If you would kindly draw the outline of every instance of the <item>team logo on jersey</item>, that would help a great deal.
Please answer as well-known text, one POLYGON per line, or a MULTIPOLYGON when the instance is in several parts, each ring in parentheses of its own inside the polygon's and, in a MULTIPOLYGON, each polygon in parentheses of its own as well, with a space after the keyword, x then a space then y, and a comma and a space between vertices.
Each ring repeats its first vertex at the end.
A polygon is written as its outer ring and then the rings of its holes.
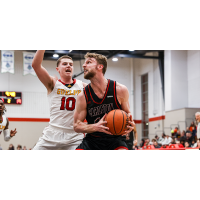
POLYGON ((70 84, 66 87, 71 88, 72 86, 70 84))
POLYGON ((88 108, 88 112, 91 117, 97 116, 103 114, 108 113, 112 110, 114 109, 113 103, 109 103, 111 104, 103 104, 99 106, 91 108, 88 108))
POLYGON ((5 126, 0 125, 0 129, 5 129, 5 126))
POLYGON ((80 90, 70 90, 58 89, 57 92, 57 94, 62 95, 77 95, 82 91, 80 90))

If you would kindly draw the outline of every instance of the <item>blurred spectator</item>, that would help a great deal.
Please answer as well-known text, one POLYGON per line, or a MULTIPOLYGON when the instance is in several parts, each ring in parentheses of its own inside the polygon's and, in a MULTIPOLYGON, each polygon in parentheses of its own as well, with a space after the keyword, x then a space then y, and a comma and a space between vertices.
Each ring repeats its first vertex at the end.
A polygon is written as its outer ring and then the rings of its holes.
POLYGON ((154 137, 151 142, 151 145, 153 145, 153 142, 157 141, 154 137))
POLYGON ((185 141, 184 147, 187 148, 191 147, 190 146, 189 142, 187 141, 185 141))
POLYGON ((185 132, 185 131, 182 131, 180 139, 180 141, 184 141, 184 144, 186 139, 185 132))
POLYGON ((160 146, 164 140, 163 136, 164 132, 162 135, 162 137, 158 137, 157 134, 155 137, 157 141, 157 142, 160 146))
POLYGON ((145 141, 145 146, 146 146, 150 145, 150 141, 148 137, 145 141))
POLYGON ((13 145, 14 144, 10 144, 8 150, 14 150, 15 149, 13 145))
POLYGON ((188 129, 190 128, 188 126, 186 129, 186 135, 189 131, 190 134, 192 132, 188 129))
POLYGON ((194 138, 196 137, 197 130, 196 129, 196 124, 195 126, 194 122, 192 122, 189 129, 191 131, 193 139, 194 138))
POLYGON ((184 148, 185 142, 186 140, 180 140, 180 144, 183 145, 184 148))
POLYGON ((190 146, 192 144, 192 140, 195 138, 192 137, 192 133, 191 132, 187 132, 186 134, 186 138, 185 142, 186 140, 189 144, 190 146))
POLYGON ((161 146, 161 144, 160 146, 156 140, 153 142, 154 147, 156 148, 160 148, 161 146))
POLYGON ((172 138, 168 135, 166 136, 167 140, 167 143, 165 144, 170 144, 172 140, 172 138))
POLYGON ((176 138, 180 138, 181 136, 181 131, 179 130, 178 129, 175 135, 176 138))
POLYGON ((173 137, 170 143, 168 144, 176 144, 176 141, 174 137, 173 137))
POLYGON ((171 143, 172 139, 169 135, 167 135, 164 137, 164 141, 162 142, 162 146, 164 144, 169 145, 171 143))
POLYGON ((196 144, 194 139, 193 138, 191 146, 192 148, 196 148, 197 146, 197 142, 196 144))
POLYGON ((23 150, 27 150, 26 145, 25 147, 24 145, 23 150))
POLYGON ((145 143, 144 139, 142 139, 140 143, 140 147, 143 147, 145 143))
POLYGON ((20 145, 18 145, 17 148, 17 150, 22 150, 22 146, 20 145))
POLYGON ((3 150, 1 146, 0 145, 0 150, 3 150))

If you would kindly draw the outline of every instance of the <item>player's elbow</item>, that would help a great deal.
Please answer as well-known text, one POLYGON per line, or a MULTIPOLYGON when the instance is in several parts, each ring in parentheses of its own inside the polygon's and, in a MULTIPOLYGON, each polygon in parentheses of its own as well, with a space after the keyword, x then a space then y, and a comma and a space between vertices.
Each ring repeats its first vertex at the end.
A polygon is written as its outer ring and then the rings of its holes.
POLYGON ((32 63, 32 67, 35 71, 38 67, 38 64, 34 61, 32 63))

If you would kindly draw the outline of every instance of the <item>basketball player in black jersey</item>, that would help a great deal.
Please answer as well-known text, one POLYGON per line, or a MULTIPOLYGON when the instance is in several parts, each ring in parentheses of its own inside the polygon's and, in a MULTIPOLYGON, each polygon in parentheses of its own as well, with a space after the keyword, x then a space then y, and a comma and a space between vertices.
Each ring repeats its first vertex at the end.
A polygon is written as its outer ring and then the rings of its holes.
POLYGON ((85 62, 83 66, 84 70, 84 78, 89 80, 92 82, 87 86, 85 87, 84 91, 78 95, 75 113, 74 116, 74 130, 79 133, 83 132, 87 134, 83 141, 76 150, 129 150, 125 141, 127 139, 123 136, 117 136, 113 135, 109 132, 109 128, 105 126, 108 123, 104 120, 108 112, 114 109, 122 109, 128 114, 130 119, 129 123, 128 130, 124 131, 123 135, 129 134, 134 129, 135 125, 132 119, 132 116, 130 112, 129 99, 129 93, 127 87, 114 81, 108 79, 108 80, 104 77, 107 67, 107 58, 102 55, 91 53, 87 53, 85 56, 85 62), (88 124, 83 122, 86 118, 88 124))

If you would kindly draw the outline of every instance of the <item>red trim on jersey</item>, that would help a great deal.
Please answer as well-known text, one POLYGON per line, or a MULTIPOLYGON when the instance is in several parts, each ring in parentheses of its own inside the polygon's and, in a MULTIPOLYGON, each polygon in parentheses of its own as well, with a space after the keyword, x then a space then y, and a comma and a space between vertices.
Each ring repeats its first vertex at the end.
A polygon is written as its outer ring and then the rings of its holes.
MULTIPOLYGON (((73 81, 72 85, 73 84, 77 83, 76 82, 76 79, 72 79, 73 81)), ((62 83, 64 85, 65 85, 67 84, 63 82, 59 79, 58 81, 62 83)), ((68 83, 68 85, 69 85, 69 84, 68 83)))
POLYGON ((113 150, 124 149, 128 150, 129 149, 123 146, 119 146, 121 147, 117 147, 117 148, 113 150))
POLYGON ((78 150, 85 150, 83 149, 75 149, 78 150))
POLYGON ((85 89, 84 87, 84 91, 86 98, 88 104, 88 99, 87 94, 85 89))
POLYGON ((118 108, 120 109, 120 108, 117 102, 115 90, 116 88, 115 89, 115 84, 116 82, 114 80, 114 96, 115 102, 118 108))
POLYGON ((94 101, 93 97, 92 97, 89 85, 88 86, 90 95, 94 103, 98 104, 102 104, 106 97, 110 83, 110 80, 108 80, 108 83, 106 92, 103 99, 100 103, 94 101))

